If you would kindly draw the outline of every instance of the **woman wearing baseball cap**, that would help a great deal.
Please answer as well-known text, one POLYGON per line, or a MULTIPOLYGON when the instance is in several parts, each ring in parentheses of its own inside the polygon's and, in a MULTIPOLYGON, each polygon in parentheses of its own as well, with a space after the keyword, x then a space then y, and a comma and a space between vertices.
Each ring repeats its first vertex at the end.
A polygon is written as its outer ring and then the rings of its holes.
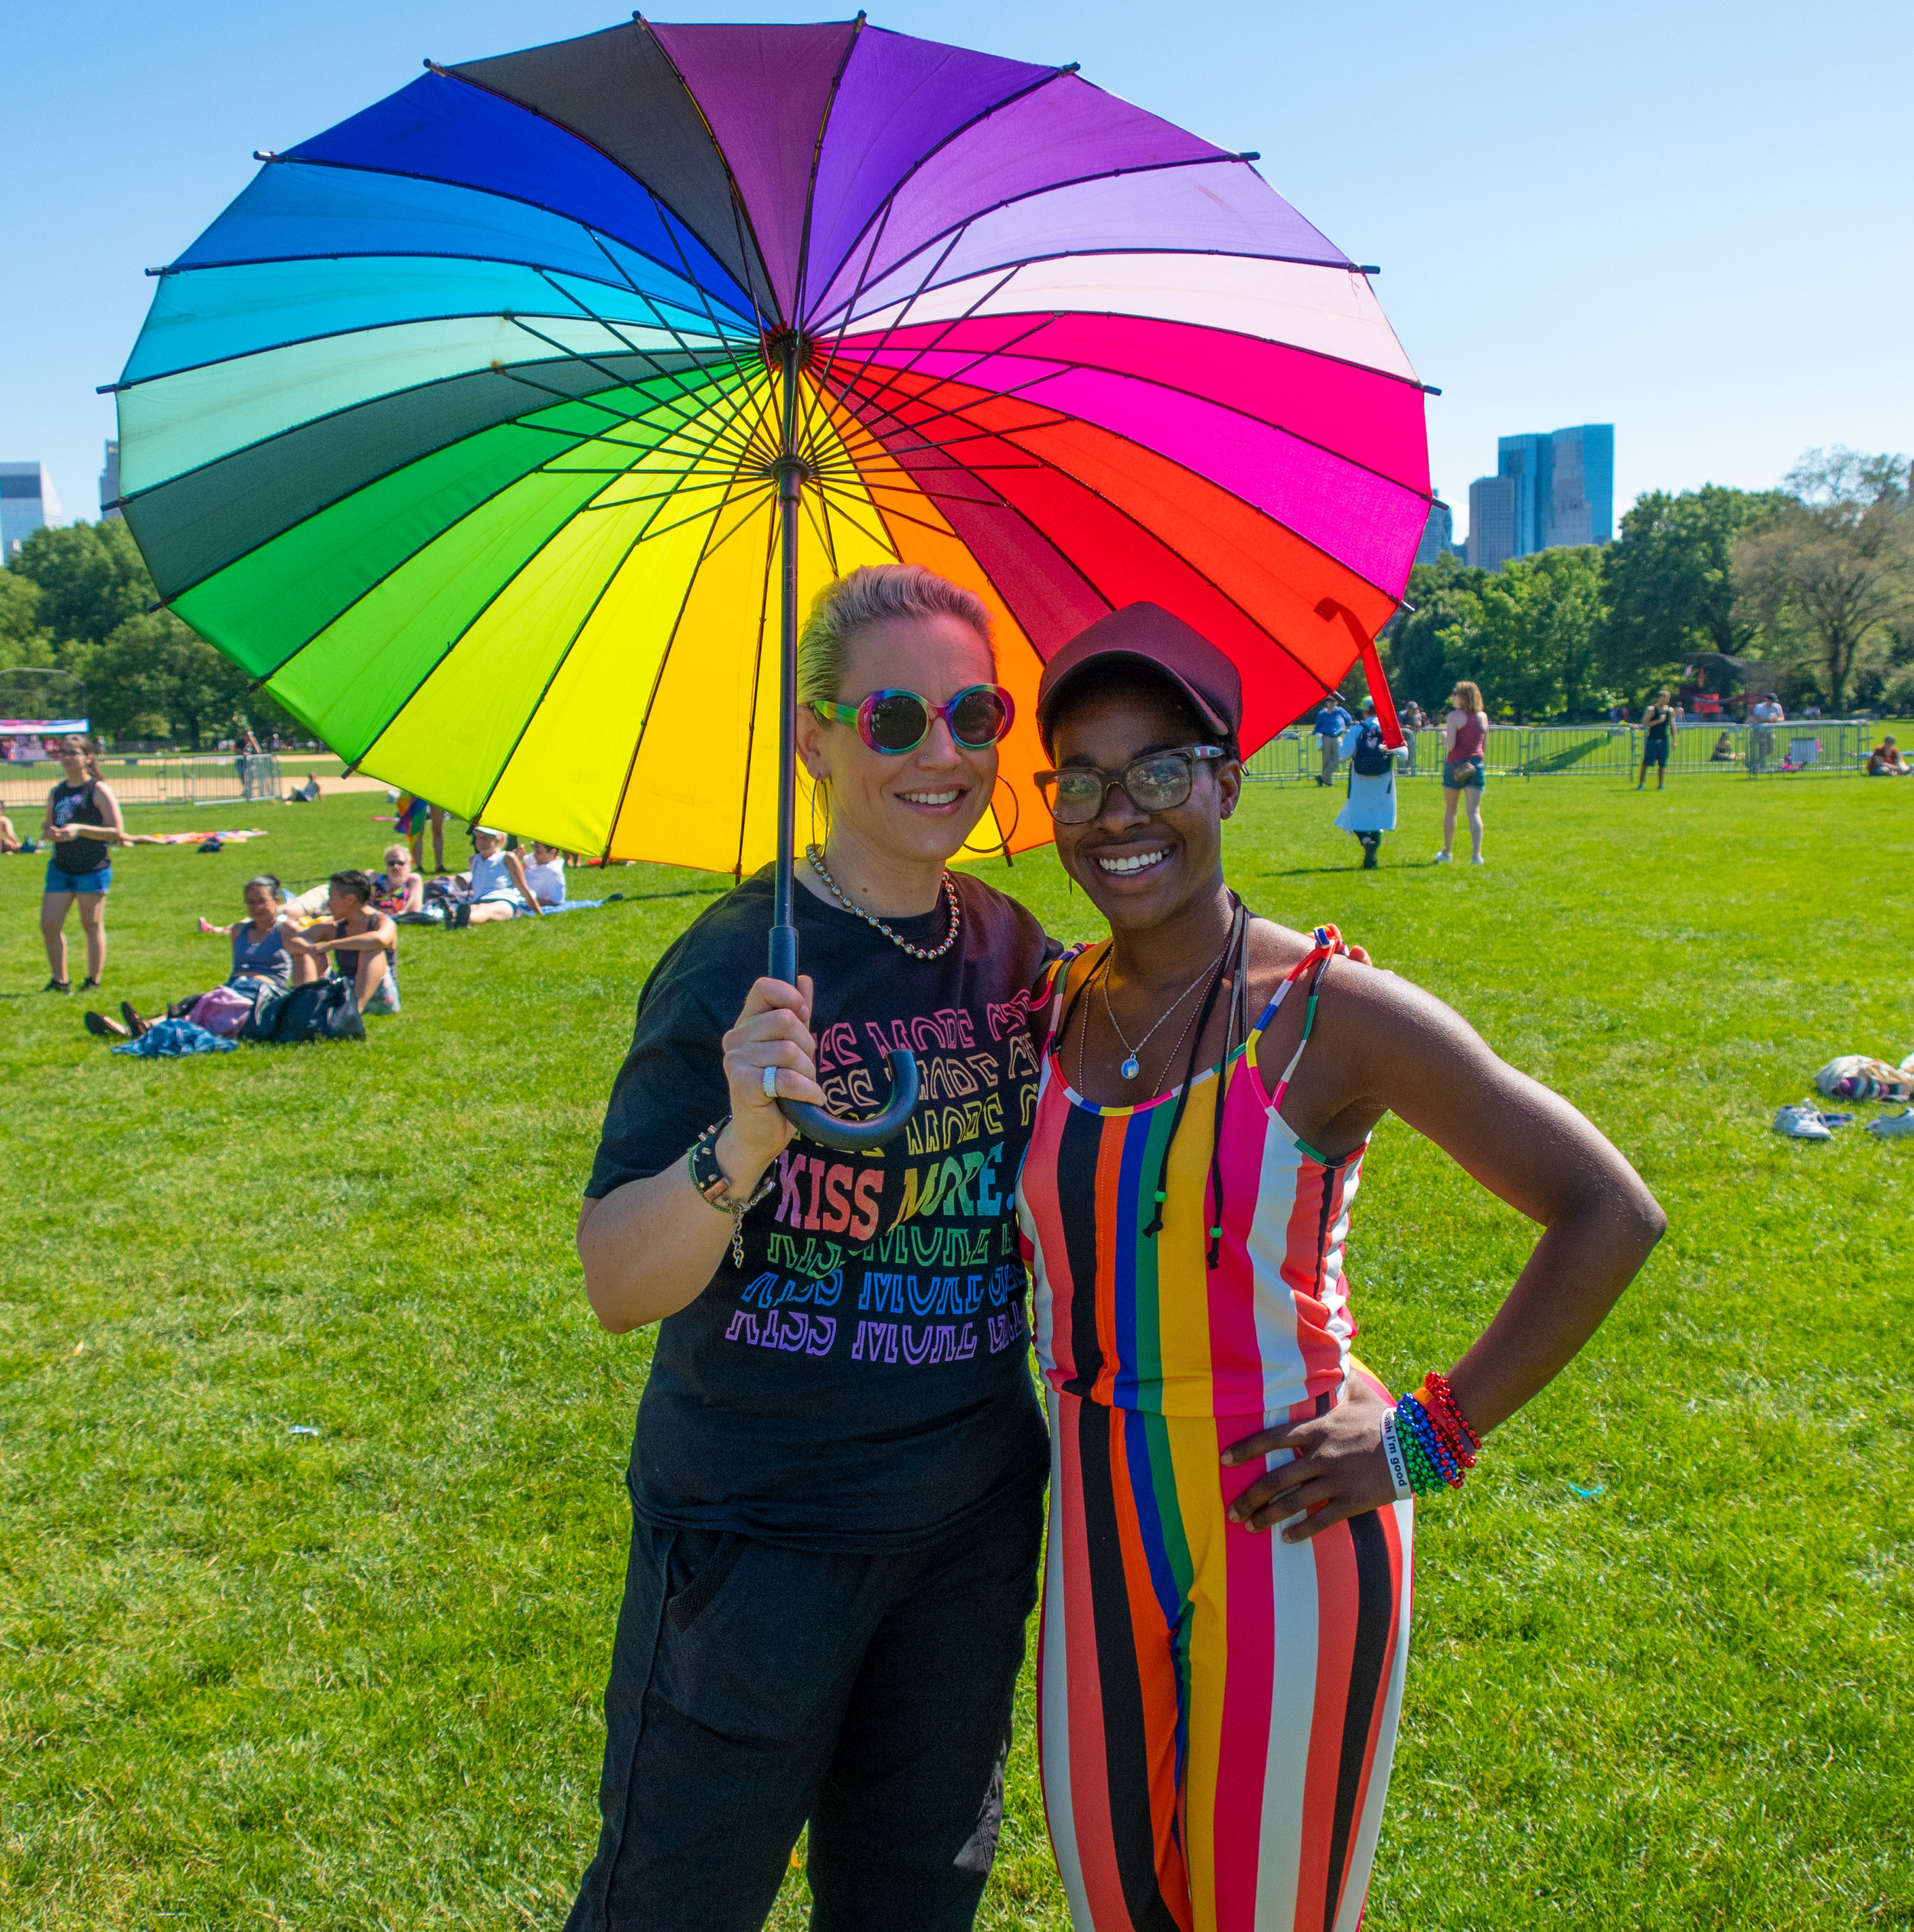
POLYGON ((1038 723, 1054 769, 1039 775, 1064 865, 1110 922, 1110 938, 1061 959, 1047 977, 1039 1095, 1017 1196, 1053 1445, 1039 1699, 1048 1820, 1078 1932, 1174 1924, 1198 1932, 1358 1921, 1380 1826, 1406 1670, 1413 1495, 1459 1485, 1488 1434, 1537 1393, 1586 1343, 1660 1237, 1665 1217, 1628 1163, 1575 1108, 1501 1061, 1456 1013, 1320 927, 1307 932, 1253 917, 1224 883, 1221 828, 1240 798, 1240 678, 1227 657, 1167 611, 1138 604, 1100 619, 1050 661, 1040 688, 1038 723), (1393 1110, 1544 1230, 1492 1323, 1452 1368, 1398 1401, 1355 1357, 1343 1244, 1369 1134, 1393 1110))

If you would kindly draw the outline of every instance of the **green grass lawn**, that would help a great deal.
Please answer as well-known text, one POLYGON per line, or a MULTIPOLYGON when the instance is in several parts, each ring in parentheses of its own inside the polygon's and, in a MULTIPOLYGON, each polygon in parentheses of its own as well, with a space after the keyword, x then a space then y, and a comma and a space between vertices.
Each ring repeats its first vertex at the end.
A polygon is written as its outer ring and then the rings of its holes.
MULTIPOLYGON (((404 935, 402 1017, 372 1022, 364 1046, 241 1052, 171 1064, 113 1057, 80 1031, 78 1001, 47 996, 34 921, 42 862, 0 861, 0 1005, 6 1184, 0 1218, 0 1924, 11 1928, 557 1927, 593 1844, 604 1673, 628 1535, 622 1472, 649 1341, 601 1335, 585 1307, 570 1237, 604 1100, 648 968, 723 881, 648 866, 607 875, 627 904, 559 921, 404 935)), ((1572 778, 1490 786, 1488 867, 1431 867, 1441 797, 1421 781, 1370 875, 1316 788, 1257 788, 1231 828, 1233 877, 1255 909, 1299 926, 1324 920, 1455 1004, 1504 1055, 1579 1103, 1639 1166, 1670 1213, 1670 1235, 1587 1354, 1497 1438, 1465 1493, 1423 1510, 1407 1706, 1367 1921, 1373 1932, 1437 1927, 1914 1927, 1914 1503, 1909 1385, 1914 1143, 1784 1141, 1768 1124, 1832 1053, 1914 1047, 1906 915, 1914 788, 1843 781, 1678 783, 1661 797, 1572 778)), ((1392 1121, 1379 1129, 1349 1245, 1362 1355, 1400 1388, 1461 1352, 1520 1265, 1530 1230, 1392 1121)), ((300 882, 378 852, 376 794, 251 811, 272 837, 216 857, 145 848, 122 857, 111 900, 108 996, 147 1005, 217 981, 224 953, 193 919, 238 915, 240 881, 263 865, 300 882)), ((1006 1833, 982 1923, 1065 1927, 1044 1832, 1027 1687, 1006 1833)), ((1094 929, 1047 853, 989 871, 1068 938, 1094 929)), ((220 814, 136 811, 135 830, 220 814)), ((774 1924, 803 1923, 795 1875, 774 1924)))

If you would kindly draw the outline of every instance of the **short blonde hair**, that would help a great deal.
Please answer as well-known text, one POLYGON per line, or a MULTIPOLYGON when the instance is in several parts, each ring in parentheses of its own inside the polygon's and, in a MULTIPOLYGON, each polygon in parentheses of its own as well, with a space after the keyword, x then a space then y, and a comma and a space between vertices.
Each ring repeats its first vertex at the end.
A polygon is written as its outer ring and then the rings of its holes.
POLYGON ((395 859, 403 859, 409 861, 411 855, 408 847, 400 843, 396 842, 387 847, 382 856, 384 861, 389 863, 395 859))
POLYGON ((845 658, 850 640, 860 631, 887 619, 949 615, 972 626, 991 654, 993 679, 996 668, 988 610, 976 594, 923 566, 903 563, 862 566, 826 586, 816 596, 797 642, 797 701, 801 704, 838 701, 844 680, 845 658))

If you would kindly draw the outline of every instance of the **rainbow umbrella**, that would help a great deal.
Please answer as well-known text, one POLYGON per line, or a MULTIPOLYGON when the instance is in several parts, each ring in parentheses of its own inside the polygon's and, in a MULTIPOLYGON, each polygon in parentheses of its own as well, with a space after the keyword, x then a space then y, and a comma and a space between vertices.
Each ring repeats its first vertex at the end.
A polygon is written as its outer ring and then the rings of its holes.
POLYGON ((738 872, 779 854, 782 919, 794 825, 790 654, 799 602, 833 575, 881 560, 925 563, 985 598, 1019 713, 978 847, 1010 852, 1047 839, 1033 700, 1044 658, 1099 614, 1140 599, 1163 605, 1233 651, 1246 676, 1245 748, 1264 742, 1343 677, 1372 638, 1396 607, 1429 508, 1422 391, 1361 269, 1272 191, 1251 164, 1056 68, 1020 63, 887 32, 859 18, 812 26, 622 24, 581 38, 442 68, 265 165, 236 201, 168 268, 117 390, 124 514, 170 607, 361 769, 459 811, 570 849, 738 872))

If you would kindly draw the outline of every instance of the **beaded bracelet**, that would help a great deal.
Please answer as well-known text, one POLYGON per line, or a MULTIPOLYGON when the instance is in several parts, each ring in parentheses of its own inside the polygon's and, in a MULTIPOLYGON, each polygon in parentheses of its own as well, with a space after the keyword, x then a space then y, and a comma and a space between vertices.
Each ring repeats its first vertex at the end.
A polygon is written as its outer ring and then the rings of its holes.
POLYGON ((1461 1409, 1447 1379, 1438 1372, 1429 1372, 1420 1392, 1403 1395, 1385 1422, 1385 1451, 1400 1496, 1405 1477, 1409 1490, 1417 1496, 1433 1493, 1444 1487, 1461 1488, 1466 1471, 1475 1467, 1481 1440, 1461 1409))
POLYGON ((1465 1469, 1472 1468, 1481 1447, 1481 1438, 1461 1409, 1448 1379, 1438 1371, 1427 1373, 1419 1399, 1457 1461, 1465 1469))

